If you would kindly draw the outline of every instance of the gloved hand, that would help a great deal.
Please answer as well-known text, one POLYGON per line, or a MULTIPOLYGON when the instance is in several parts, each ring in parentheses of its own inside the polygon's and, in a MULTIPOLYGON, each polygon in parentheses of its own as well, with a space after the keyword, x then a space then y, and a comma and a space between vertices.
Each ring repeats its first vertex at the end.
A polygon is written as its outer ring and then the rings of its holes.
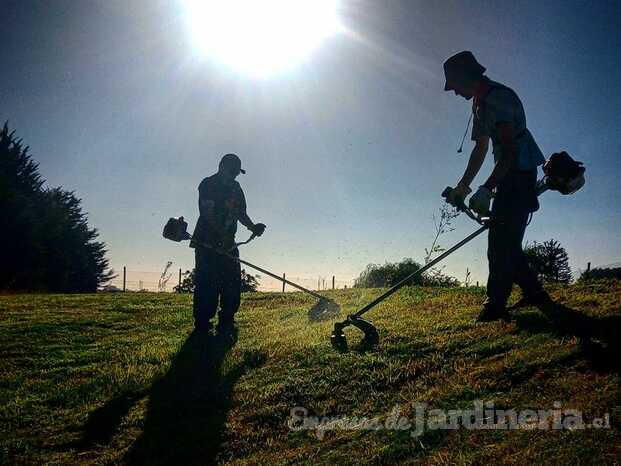
POLYGON ((480 186, 474 195, 472 195, 469 201, 469 207, 476 213, 481 216, 485 216, 489 214, 490 209, 490 205, 492 197, 492 193, 489 189, 484 186, 480 186))
POLYGON ((459 182, 456 187, 451 190, 446 197, 446 201, 450 204, 456 207, 463 203, 467 195, 470 194, 471 190, 469 187, 459 182))
POLYGON ((254 224, 252 228, 249 230, 253 231, 251 232, 257 236, 261 236, 264 232, 266 228, 266 225, 262 223, 256 223, 258 224, 254 224))

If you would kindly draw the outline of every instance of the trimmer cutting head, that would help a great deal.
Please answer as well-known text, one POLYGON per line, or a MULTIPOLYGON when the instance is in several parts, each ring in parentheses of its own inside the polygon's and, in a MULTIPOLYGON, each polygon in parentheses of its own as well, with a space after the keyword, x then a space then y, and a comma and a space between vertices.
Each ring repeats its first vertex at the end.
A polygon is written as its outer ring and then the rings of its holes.
POLYGON ((340 352, 346 352, 348 349, 348 344, 343 329, 348 326, 354 326, 363 332, 364 336, 360 343, 359 348, 364 349, 369 349, 377 345, 379 341, 379 335, 377 330, 371 322, 351 314, 345 321, 341 322, 335 323, 333 331, 331 335, 331 343, 334 349, 340 352))

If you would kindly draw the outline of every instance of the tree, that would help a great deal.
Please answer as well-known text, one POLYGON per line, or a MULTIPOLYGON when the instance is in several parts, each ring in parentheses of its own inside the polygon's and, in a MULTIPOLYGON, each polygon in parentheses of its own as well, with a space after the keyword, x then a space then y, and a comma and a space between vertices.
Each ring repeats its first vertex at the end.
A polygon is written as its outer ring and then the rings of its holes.
POLYGON ((0 250, 4 265, 0 270, 0 289, 19 291, 80 292, 92 292, 112 278, 113 274, 108 268, 104 243, 96 241, 98 234, 97 230, 89 228, 86 215, 81 211, 81 200, 72 192, 57 188, 44 188, 44 181, 39 173, 37 165, 28 153, 28 149, 5 124, 0 132, 0 208, 5 220, 0 231, 0 250))
POLYGON ((572 279, 572 275, 568 260, 568 254, 558 241, 551 239, 542 243, 533 242, 532 245, 526 245, 525 252, 530 265, 540 278, 545 281, 561 283, 569 283, 572 279))
MULTIPOLYGON (((180 293, 193 293, 195 288, 195 269, 186 271, 183 275, 181 285, 174 286, 174 291, 180 293)), ((258 275, 254 276, 248 273, 243 268, 241 271, 241 292, 256 292, 258 288, 258 278, 260 278, 258 275)))
POLYGON ((259 284, 257 280, 261 277, 257 275, 254 276, 248 273, 243 269, 241 271, 241 292, 256 292, 259 284))
POLYGON ((190 271, 188 270, 183 273, 182 278, 181 284, 173 287, 174 291, 178 293, 193 293, 195 288, 195 268, 190 271))

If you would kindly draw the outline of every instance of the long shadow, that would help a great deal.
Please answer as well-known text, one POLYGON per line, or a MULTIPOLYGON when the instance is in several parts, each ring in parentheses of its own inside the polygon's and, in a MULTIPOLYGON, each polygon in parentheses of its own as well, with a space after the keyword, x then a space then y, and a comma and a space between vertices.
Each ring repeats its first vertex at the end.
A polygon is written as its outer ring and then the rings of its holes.
POLYGON ((91 413, 85 425, 82 437, 79 441, 64 445, 59 446, 60 449, 71 447, 81 450, 88 450, 98 445, 105 445, 109 444, 113 437, 117 433, 120 423, 134 405, 148 394, 147 390, 142 391, 127 391, 113 398, 91 413))
POLYGON ((544 332, 553 333, 560 336, 574 336, 578 338, 582 349, 582 354, 590 359, 595 369, 621 371, 621 350, 619 338, 621 334, 621 316, 616 315, 599 317, 589 316, 577 310, 556 302, 552 302, 538 307, 541 313, 519 313, 515 315, 515 321, 518 328, 531 333, 544 332))
MULTIPOLYGON (((222 365, 225 356, 237 341, 237 331, 223 334, 191 334, 180 349, 166 375, 151 387, 143 432, 126 454, 122 461, 131 464, 213 464, 219 452, 225 421, 231 405, 231 394, 236 381, 249 369, 260 366, 265 360, 265 356, 258 352, 247 352, 243 354, 242 361, 223 374, 222 365)), ((125 409, 128 403, 124 399, 108 404, 113 408, 125 409)))

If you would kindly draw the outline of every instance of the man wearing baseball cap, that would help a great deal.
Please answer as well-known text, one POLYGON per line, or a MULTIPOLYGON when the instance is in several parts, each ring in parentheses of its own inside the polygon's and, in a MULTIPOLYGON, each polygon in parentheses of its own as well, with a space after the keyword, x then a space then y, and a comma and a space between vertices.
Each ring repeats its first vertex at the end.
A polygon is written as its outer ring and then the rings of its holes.
POLYGON ((260 223, 254 224, 246 212, 246 200, 240 185, 235 179, 240 173, 245 174, 238 156, 234 154, 226 154, 221 159, 217 173, 202 180, 199 186, 199 207, 200 215, 193 236, 191 246, 195 248, 195 286, 193 308, 195 326, 197 330, 209 330, 213 327, 211 321, 220 307, 218 326, 221 330, 231 330, 234 324, 234 315, 240 307, 241 280, 241 272, 239 263, 217 252, 219 248, 239 258, 239 252, 235 245, 235 237, 238 221, 259 237, 267 227, 260 223))
POLYGON ((491 138, 495 165, 491 174, 470 199, 469 207, 480 215, 491 215, 488 246, 489 275, 487 285, 487 300, 477 320, 484 322, 508 317, 506 306, 514 282, 521 287, 525 301, 536 305, 548 303, 549 298, 529 265, 521 244, 530 215, 539 208, 536 190, 537 167, 546 161, 527 127, 524 109, 518 96, 512 89, 490 79, 484 74, 486 70, 469 51, 462 51, 452 56, 444 62, 445 84, 444 89, 473 102, 473 120, 472 139, 475 143, 466 169, 461 179, 448 195, 447 201, 454 205, 460 204, 471 191, 470 186, 480 169, 487 153, 491 138), (491 194, 495 192, 493 205, 490 213, 491 194))

